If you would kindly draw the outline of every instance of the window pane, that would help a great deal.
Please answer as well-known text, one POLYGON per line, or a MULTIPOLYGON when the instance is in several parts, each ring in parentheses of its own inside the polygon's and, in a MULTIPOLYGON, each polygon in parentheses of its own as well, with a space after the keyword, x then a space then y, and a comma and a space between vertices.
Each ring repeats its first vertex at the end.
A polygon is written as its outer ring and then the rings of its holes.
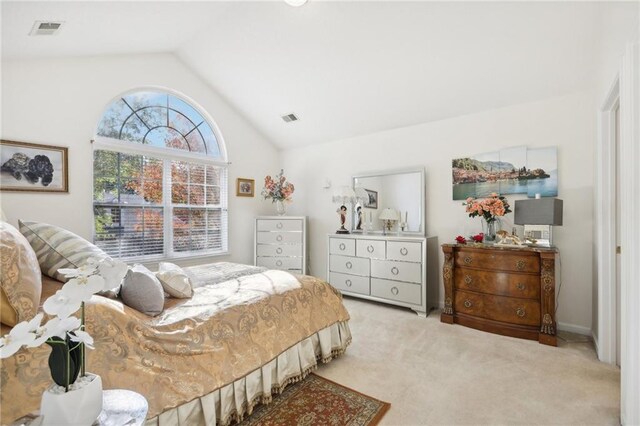
POLYGON ((124 123, 128 116, 132 114, 132 110, 120 99, 111 104, 103 116, 101 121, 98 126, 97 135, 112 138, 119 138, 121 125, 124 123))
POLYGON ((182 135, 186 135, 194 129, 200 122, 193 122, 186 116, 176 111, 170 110, 169 113, 169 127, 174 129, 182 135))
POLYGON ((205 166, 196 164, 191 164, 190 169, 190 183, 203 184, 205 181, 205 166))
POLYGON ((207 147, 207 155, 214 157, 221 157, 217 139, 211 128, 208 123, 204 122, 199 128, 200 131, 203 137, 207 147))
POLYGON ((194 205, 204 205, 205 201, 204 186, 202 185, 189 185, 189 204, 194 205))
POLYGON ((181 112, 184 115, 196 125, 203 121, 205 121, 201 114, 194 108, 190 105, 182 100, 174 96, 169 95, 169 107, 176 110, 181 112))
POLYGON ((206 186, 206 204, 211 205, 216 205, 220 204, 220 188, 216 186, 206 186))
POLYGON ((142 163, 143 157, 140 155, 136 155, 118 154, 120 157, 120 176, 127 178, 140 178, 142 169, 142 163))
POLYGON ((188 204, 188 185, 184 184, 173 184, 172 187, 172 203, 177 204, 188 204))
POLYGON ((166 106, 162 107, 147 107, 140 109, 136 111, 137 116, 150 128, 160 127, 163 126, 167 126, 167 111, 166 106))
POLYGON ((94 176, 98 176, 115 177, 117 173, 118 154, 114 152, 107 151, 101 150, 95 150, 94 153, 94 176))
POLYGON ((184 183, 188 182, 189 174, 189 164, 185 162, 172 161, 171 165, 172 175, 172 179, 173 183, 178 182, 184 183))
POLYGON ((118 199, 117 180, 114 178, 103 177, 95 176, 94 179, 94 201, 98 201, 106 203, 117 203, 118 199))
POLYGON ((195 129, 185 137, 187 141, 189 146, 189 150, 193 152, 206 153, 206 148, 204 142, 200 133, 197 128, 195 129))
POLYGON ((206 169, 206 183, 208 184, 215 185, 219 185, 220 183, 220 168, 213 166, 207 166, 206 169))
POLYGON ((124 124, 121 130, 120 134, 119 139, 138 143, 142 143, 145 135, 148 132, 149 128, 142 123, 138 117, 134 115, 131 115, 124 124))
POLYGON ((95 206, 95 244, 113 257, 127 257, 157 255, 163 253, 163 231, 162 224, 163 208, 133 207, 109 207, 95 206))

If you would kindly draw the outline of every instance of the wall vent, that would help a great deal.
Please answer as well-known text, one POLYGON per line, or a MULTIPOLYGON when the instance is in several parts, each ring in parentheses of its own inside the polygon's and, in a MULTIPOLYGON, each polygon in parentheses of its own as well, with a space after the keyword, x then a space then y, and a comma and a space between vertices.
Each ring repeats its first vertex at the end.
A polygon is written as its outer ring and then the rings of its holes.
POLYGON ((281 118, 287 123, 288 123, 300 120, 299 119, 294 113, 290 113, 292 114, 283 115, 281 118))
POLYGON ((62 27, 63 23, 62 21, 36 21, 33 26, 29 34, 29 35, 33 36, 48 35, 48 36, 53 35, 57 35, 62 27))

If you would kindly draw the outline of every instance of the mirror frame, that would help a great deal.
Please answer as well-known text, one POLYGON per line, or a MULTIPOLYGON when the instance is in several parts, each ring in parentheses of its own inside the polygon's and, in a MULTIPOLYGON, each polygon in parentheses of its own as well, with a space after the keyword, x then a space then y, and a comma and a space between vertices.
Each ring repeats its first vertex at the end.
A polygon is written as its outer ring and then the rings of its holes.
MULTIPOLYGON (((362 173, 352 176, 352 188, 355 189, 356 179, 386 176, 401 174, 416 173, 420 173, 421 187, 420 202, 419 206, 420 210, 420 230, 416 231, 401 231, 399 235, 418 235, 422 236, 426 235, 426 231, 425 212, 426 208, 425 189, 425 167, 416 167, 418 168, 396 169, 373 172, 362 173)), ((352 216, 351 227, 351 233, 355 230, 355 224, 357 220, 355 212, 355 204, 352 209, 351 218, 352 216)), ((370 231, 363 235, 383 235, 383 231, 370 231)), ((395 231, 388 235, 398 235, 395 231)))

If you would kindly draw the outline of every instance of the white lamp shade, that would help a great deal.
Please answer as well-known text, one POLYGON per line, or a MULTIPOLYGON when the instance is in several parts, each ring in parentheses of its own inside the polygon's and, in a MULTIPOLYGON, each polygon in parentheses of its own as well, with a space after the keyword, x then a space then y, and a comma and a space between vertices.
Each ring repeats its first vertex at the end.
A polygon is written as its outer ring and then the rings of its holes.
POLYGON ((347 186, 342 186, 334 193, 333 198, 333 202, 336 203, 348 204, 349 203, 355 202, 356 196, 355 192, 351 187, 347 186))
POLYGON ((399 220, 399 216, 398 212, 394 209, 387 208, 383 210, 379 216, 380 221, 381 220, 395 220, 393 221, 399 220))

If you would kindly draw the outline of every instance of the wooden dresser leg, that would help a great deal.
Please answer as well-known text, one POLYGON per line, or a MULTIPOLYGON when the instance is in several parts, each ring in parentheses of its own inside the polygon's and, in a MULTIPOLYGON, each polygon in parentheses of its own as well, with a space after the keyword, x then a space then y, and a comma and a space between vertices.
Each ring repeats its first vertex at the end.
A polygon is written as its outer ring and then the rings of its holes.
POLYGON ((541 253, 542 264, 541 273, 541 306, 542 322, 539 337, 539 342, 548 345, 557 346, 556 331, 555 308, 555 253, 541 253))
POLYGON ((449 247, 444 247, 443 249, 445 257, 443 269, 444 293, 444 308, 441 317, 441 322, 453 324, 453 284, 453 269, 454 259, 452 249, 449 247))

